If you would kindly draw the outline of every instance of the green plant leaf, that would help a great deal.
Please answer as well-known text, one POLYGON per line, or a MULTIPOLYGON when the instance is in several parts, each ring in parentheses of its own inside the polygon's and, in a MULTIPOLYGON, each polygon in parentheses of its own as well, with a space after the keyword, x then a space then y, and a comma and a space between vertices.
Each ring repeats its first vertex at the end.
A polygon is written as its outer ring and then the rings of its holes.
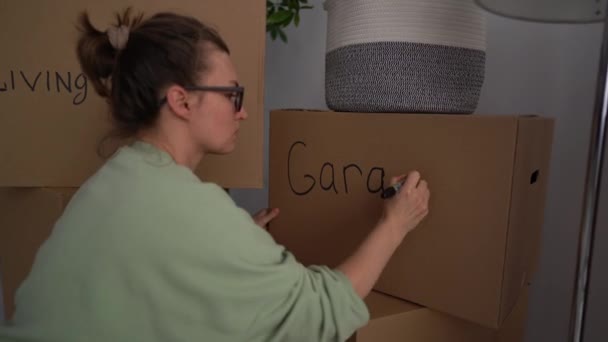
POLYGON ((266 0, 267 9, 266 32, 269 32, 272 40, 276 40, 277 36, 284 42, 287 42, 287 35, 283 29, 289 26, 293 22, 295 27, 299 26, 301 20, 300 15, 300 10, 305 9, 312 9, 313 5, 301 5, 304 4, 308 4, 308 0, 266 0))
POLYGON ((287 37, 285 33, 282 29, 279 28, 278 31, 278 33, 281 39, 284 43, 287 43, 287 37))
POLYGON ((291 15, 294 15, 290 12, 281 10, 281 11, 276 12, 269 16, 268 16, 267 20, 267 24, 272 24, 270 25, 279 24, 285 22, 285 20, 288 20, 291 15))
POLYGON ((273 41, 276 40, 277 35, 277 31, 276 27, 273 27, 272 31, 271 29, 271 37, 273 41))
POLYGON ((290 24, 293 19, 295 15, 293 12, 290 12, 289 15, 281 24, 282 27, 286 27, 290 24))

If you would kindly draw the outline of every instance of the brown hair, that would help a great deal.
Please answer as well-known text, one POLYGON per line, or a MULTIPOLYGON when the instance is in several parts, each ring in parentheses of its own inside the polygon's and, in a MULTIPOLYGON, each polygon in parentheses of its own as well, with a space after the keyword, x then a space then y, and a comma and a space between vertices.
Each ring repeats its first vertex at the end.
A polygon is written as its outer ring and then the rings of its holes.
POLYGON ((216 31, 195 18, 171 13, 158 13, 147 19, 143 20, 143 14, 133 15, 129 7, 121 13, 117 13, 115 27, 125 26, 129 28, 128 40, 123 49, 117 50, 111 45, 107 31, 99 31, 92 25, 87 12, 81 13, 78 26, 80 33, 77 46, 77 54, 82 70, 92 83, 97 93, 107 99, 116 128, 115 136, 130 137, 141 128, 148 127, 154 123, 158 115, 160 107, 161 90, 171 84, 177 84, 183 86, 194 86, 199 75, 207 70, 206 56, 210 48, 217 48, 229 54, 229 48, 216 31))

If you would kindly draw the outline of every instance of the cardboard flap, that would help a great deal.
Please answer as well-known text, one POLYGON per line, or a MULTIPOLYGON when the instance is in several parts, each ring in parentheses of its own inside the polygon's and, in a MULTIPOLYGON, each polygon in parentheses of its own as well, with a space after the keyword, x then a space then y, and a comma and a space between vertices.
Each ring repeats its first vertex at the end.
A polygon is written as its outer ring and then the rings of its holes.
POLYGON ((397 342, 410 341, 433 342, 523 342, 526 324, 529 294, 529 289, 527 285, 519 294, 516 305, 500 327, 495 329, 485 327, 462 320, 422 307, 418 307, 411 303, 372 291, 365 300, 370 310, 371 318, 368 324, 361 328, 348 342, 397 342))
POLYGON ((17 289, 29 273, 38 250, 50 234, 55 222, 60 216, 76 189, 17 188, 0 188, 0 270, 2 280, 3 296, 5 307, 5 317, 10 319, 14 310, 14 296, 17 289))
POLYGON ((3 47, 0 65, 0 101, 2 108, 0 125, 0 186, 78 186, 100 166, 103 160, 97 153, 99 142, 110 130, 108 108, 102 99, 95 94, 93 87, 82 73, 76 59, 77 17, 81 11, 88 10, 94 25, 103 31, 113 22, 115 12, 130 6, 137 12, 144 12, 147 17, 160 11, 171 11, 196 17, 216 28, 228 44, 240 81, 246 88, 244 104, 250 117, 242 123, 236 150, 231 155, 206 157, 197 173, 206 180, 216 182, 226 188, 261 187, 263 182, 263 88, 265 36, 265 9, 263 2, 246 0, 179 0, 168 2, 134 0, 127 3, 117 0, 98 1, 84 0, 35 1, 24 0, 16 2, 0 1, 0 43, 3 47))
POLYGON ((529 297, 530 287, 526 285, 518 295, 518 299, 510 312, 505 319, 499 330, 495 334, 496 336, 494 341, 499 342, 522 342, 524 341, 526 326, 529 303, 529 297))
POLYGON ((554 120, 545 118, 521 118, 518 124, 516 155, 514 165, 513 182, 509 220, 508 241, 505 252, 505 268, 501 304, 500 323, 512 309, 522 289, 530 280, 536 268, 542 227, 544 219, 545 197, 548 183, 554 120))
POLYGON ((364 299, 370 313, 370 320, 378 319, 384 317, 399 314, 407 313, 422 309, 423 307, 407 301, 402 300, 374 291, 373 291, 364 299))

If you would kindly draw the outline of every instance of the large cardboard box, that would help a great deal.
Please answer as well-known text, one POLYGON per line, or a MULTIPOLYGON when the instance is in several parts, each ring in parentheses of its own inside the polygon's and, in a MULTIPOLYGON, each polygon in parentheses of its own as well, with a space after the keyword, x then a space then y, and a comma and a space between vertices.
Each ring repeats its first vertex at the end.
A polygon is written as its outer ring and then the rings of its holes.
POLYGON ((4 317, 9 319, 14 312, 14 297, 17 289, 29 273, 33 264, 38 249, 49 236, 56 221, 60 216, 76 189, 20 188, 0 188, 0 272, 2 283, 4 306, 4 317))
POLYGON ((373 291, 365 300, 370 312, 370 321, 366 326, 358 330, 348 341, 353 342, 401 342, 405 341, 428 342, 523 342, 526 322, 528 303, 528 287, 524 287, 515 306, 499 329, 488 328, 422 307, 415 304, 373 291))
POLYGON ((95 94, 93 87, 81 71, 76 58, 77 18, 80 11, 87 10, 94 24, 103 31, 114 21, 114 13, 130 6, 137 12, 144 12, 147 17, 160 11, 171 11, 196 17, 215 27, 228 43, 240 80, 246 89, 244 104, 250 116, 241 126, 237 148, 231 155, 206 157, 197 173, 207 180, 216 182, 226 188, 261 187, 263 183, 263 86, 265 39, 265 7, 262 1, 240 0, 184 0, 166 1, 132 0, 127 3, 119 0, 69 0, 47 1, 0 1, 0 44, 2 51, 0 62, 0 180, 0 186, 12 186, 77 187, 100 166, 103 160, 97 153, 98 144, 110 129, 108 109, 103 100, 95 94))
POLYGON ((354 251, 376 223, 382 211, 383 201, 379 196, 392 176, 416 169, 427 179, 432 192, 429 217, 407 237, 391 259, 376 286, 377 290, 489 327, 498 328, 513 307, 522 288, 534 272, 542 224, 553 129, 553 120, 531 116, 519 116, 343 113, 316 111, 285 110, 271 112, 269 205, 281 208, 281 215, 271 223, 270 230, 278 242, 286 246, 303 263, 336 266, 354 251))

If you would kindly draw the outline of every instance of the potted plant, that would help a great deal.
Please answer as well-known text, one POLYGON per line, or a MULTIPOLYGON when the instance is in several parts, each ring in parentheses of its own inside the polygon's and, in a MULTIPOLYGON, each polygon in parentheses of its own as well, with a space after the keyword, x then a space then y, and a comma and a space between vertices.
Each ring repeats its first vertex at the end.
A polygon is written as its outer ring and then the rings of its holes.
POLYGON ((300 10, 305 9, 311 9, 314 7, 308 4, 308 0, 287 0, 273 1, 267 0, 266 4, 267 6, 267 11, 266 32, 268 32, 274 41, 278 36, 283 42, 287 42, 287 37, 283 29, 287 27, 292 23, 297 27, 300 21, 300 10))

